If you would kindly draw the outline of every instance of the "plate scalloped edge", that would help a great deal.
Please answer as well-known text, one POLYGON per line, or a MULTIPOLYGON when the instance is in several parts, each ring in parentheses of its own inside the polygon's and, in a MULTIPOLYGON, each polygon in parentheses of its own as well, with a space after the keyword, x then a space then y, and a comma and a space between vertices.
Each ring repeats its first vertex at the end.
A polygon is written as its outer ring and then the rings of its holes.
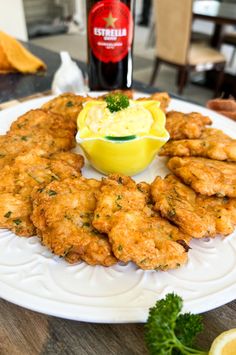
MULTIPOLYGON (((0 230, 0 296, 11 302, 32 310, 55 316, 82 321, 110 323, 145 322, 150 307, 167 293, 173 291, 183 297, 185 310, 198 313, 213 309, 235 299, 236 289, 236 232, 223 240, 219 237, 209 240, 195 240, 191 242, 192 247, 187 265, 179 269, 165 272, 145 271, 136 268, 134 264, 118 265, 108 268, 99 266, 93 267, 82 263, 75 265, 69 265, 65 261, 54 256, 40 244, 38 238, 20 238, 5 230, 0 230)), ((214 112, 199 106, 178 100, 172 98, 170 108, 185 112, 197 111, 212 117, 214 127, 222 129, 222 120, 224 120, 223 128, 225 132, 231 135, 235 131, 236 123, 214 112)), ((29 109, 38 107, 52 97, 45 97, 22 103, 0 112, 0 128, 2 135, 7 130, 11 122, 29 109)), ((156 158, 146 171, 134 177, 136 181, 145 180, 149 182, 157 175, 165 175, 168 171, 165 165, 165 158, 156 158)), ((87 177, 98 178, 102 175, 94 171, 87 163, 82 173, 87 177)), ((148 95, 140 93, 135 95, 141 96, 148 95)))

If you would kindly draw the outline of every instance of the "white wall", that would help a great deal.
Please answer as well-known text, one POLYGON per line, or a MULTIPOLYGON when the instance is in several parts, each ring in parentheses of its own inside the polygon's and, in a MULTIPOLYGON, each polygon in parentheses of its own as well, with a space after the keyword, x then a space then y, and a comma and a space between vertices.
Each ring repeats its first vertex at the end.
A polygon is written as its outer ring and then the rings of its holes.
POLYGON ((0 30, 1 30, 7 33, 12 36, 22 40, 26 40, 28 39, 24 13, 23 2, 22 0, 0 0, 0 30))

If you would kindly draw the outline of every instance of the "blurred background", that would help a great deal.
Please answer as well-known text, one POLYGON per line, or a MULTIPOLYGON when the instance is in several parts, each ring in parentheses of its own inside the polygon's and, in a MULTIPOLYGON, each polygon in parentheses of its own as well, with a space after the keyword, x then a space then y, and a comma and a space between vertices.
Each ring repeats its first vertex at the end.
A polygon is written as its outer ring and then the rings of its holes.
MULTIPOLYGON (((87 61, 86 12, 86 1, 82 0, 12 0, 10 1, 0 0, 0 28, 15 37, 24 41, 29 41, 33 43, 57 52, 64 51, 68 51, 72 57, 83 61, 87 61)), ((136 0, 135 32, 134 49, 133 47, 134 59, 134 79, 142 82, 148 85, 152 74, 156 56, 156 47, 157 35, 155 30, 156 26, 156 17, 154 9, 154 4, 156 0, 136 0)), ((191 73, 181 94, 183 98, 203 104, 213 96, 213 89, 204 85, 204 72, 196 70, 191 73)), ((217 49, 225 56, 226 62, 225 73, 232 81, 231 85, 236 86, 236 25, 228 23, 224 27, 224 36, 228 34, 235 36, 235 42, 228 42, 223 37, 217 46, 217 49)), ((176 68, 163 63, 154 81, 154 85, 162 90, 174 93, 178 93, 178 88, 176 76, 176 68)), ((196 41, 209 42, 214 33, 215 25, 214 21, 200 19, 193 16, 191 26, 192 38, 196 37, 196 41)), ((236 1, 199 0, 195 2, 216 3, 231 3, 236 12, 236 1)), ((234 89, 232 89, 232 96, 234 93, 234 89)))

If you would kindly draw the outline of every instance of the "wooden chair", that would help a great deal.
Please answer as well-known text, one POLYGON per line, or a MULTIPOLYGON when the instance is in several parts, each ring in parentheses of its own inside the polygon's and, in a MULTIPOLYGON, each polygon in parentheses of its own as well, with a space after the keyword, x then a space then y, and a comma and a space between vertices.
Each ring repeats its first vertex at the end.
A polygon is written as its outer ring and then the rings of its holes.
POLYGON ((224 37, 223 36, 223 40, 222 42, 229 45, 234 47, 233 50, 230 61, 230 65, 232 66, 234 61, 234 59, 236 52, 236 31, 231 32, 227 33, 226 33, 224 37))
POLYGON ((200 43, 190 44, 192 23, 192 0, 156 0, 154 3, 154 12, 156 27, 156 56, 153 71, 149 85, 153 85, 155 80, 161 63, 172 65, 178 69, 178 93, 181 94, 187 81, 189 72, 192 71, 205 71, 215 69, 219 72, 215 89, 215 96, 219 93, 220 86, 223 80, 225 64, 226 60, 223 54, 216 50, 204 44, 200 43))

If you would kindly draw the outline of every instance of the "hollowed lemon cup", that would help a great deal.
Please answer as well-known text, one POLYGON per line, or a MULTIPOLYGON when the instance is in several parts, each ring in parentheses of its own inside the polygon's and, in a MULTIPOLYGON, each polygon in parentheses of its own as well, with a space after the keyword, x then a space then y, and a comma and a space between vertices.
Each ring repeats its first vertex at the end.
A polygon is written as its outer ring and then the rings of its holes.
POLYGON ((95 169, 105 174, 118 173, 132 176, 144 170, 152 161, 161 147, 166 143, 169 138, 169 135, 165 128, 165 116, 162 110, 160 110, 159 105, 156 101, 142 101, 142 104, 151 112, 154 122, 148 134, 142 134, 124 137, 102 137, 91 132, 86 125, 86 106, 80 113, 78 117, 78 126, 79 130, 77 134, 76 139, 84 152, 88 160, 95 169))

